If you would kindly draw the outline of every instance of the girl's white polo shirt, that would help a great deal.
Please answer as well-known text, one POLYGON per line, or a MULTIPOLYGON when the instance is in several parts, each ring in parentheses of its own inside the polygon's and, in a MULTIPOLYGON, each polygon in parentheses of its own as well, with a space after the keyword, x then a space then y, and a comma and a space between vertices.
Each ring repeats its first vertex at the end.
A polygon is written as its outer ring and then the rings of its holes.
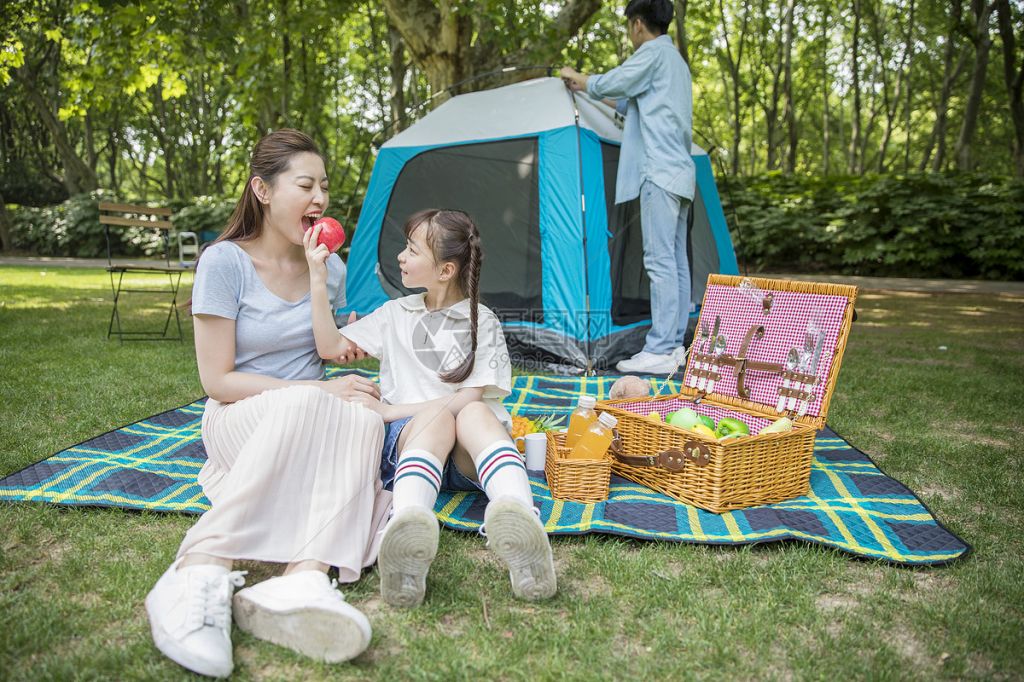
POLYGON ((477 350, 473 370, 462 383, 444 383, 439 376, 439 371, 448 371, 459 365, 471 347, 470 332, 470 302, 467 298, 447 308, 429 312, 425 304, 425 294, 419 293, 388 301, 372 313, 343 327, 339 332, 380 361, 380 379, 382 400, 390 404, 407 404, 427 401, 453 394, 462 387, 484 388, 483 398, 506 428, 511 428, 511 418, 501 401, 511 393, 511 365, 501 325, 493 311, 482 305, 478 306, 477 350))

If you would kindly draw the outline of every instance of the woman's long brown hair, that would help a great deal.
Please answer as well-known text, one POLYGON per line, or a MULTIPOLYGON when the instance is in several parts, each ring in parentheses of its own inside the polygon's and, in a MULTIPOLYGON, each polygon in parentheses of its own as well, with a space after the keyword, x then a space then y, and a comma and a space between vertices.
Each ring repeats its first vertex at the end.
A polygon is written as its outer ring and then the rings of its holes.
POLYGON ((483 257, 482 244, 478 228, 468 214, 460 210, 426 209, 413 214, 405 223, 404 230, 407 240, 420 225, 426 225, 425 238, 436 263, 453 262, 457 268, 459 285, 462 293, 470 299, 471 349, 464 361, 457 367, 438 376, 446 383, 459 383, 467 378, 474 368, 478 339, 479 278, 483 257))
MULTIPOLYGON (((293 156, 306 152, 315 154, 326 162, 315 142, 306 134, 294 129, 280 129, 265 136, 255 146, 250 162, 250 173, 246 181, 241 195, 222 233, 212 242, 204 244, 196 260, 196 268, 204 250, 213 244, 224 241, 248 241, 259 237, 262 231, 265 210, 251 186, 253 177, 260 177, 267 185, 273 185, 278 175, 287 169, 293 156)), ((191 297, 181 306, 191 311, 192 301, 191 297)))
POLYGON ((248 241, 259 237, 262 230, 265 208, 252 188, 252 179, 259 176, 268 186, 274 183, 278 175, 287 169, 293 156, 302 153, 312 153, 323 158, 322 154, 313 140, 303 132, 293 129, 281 129, 264 136, 254 148, 250 163, 250 173, 240 198, 224 230, 215 241, 248 241))

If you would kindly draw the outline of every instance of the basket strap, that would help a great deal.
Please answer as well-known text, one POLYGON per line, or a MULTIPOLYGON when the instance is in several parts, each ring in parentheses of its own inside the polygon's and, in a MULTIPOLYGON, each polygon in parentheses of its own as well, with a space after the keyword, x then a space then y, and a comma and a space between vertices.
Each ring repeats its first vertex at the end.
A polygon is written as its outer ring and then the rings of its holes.
POLYGON ((614 457, 624 464, 636 467, 658 468, 673 472, 678 472, 684 470, 688 463, 700 467, 708 466, 711 459, 711 452, 707 445, 699 440, 685 440, 681 450, 676 448, 669 448, 655 455, 647 456, 638 456, 626 455, 619 451, 613 451, 614 457))
POLYGON ((632 456, 616 453, 615 458, 622 463, 637 467, 659 467, 659 456, 632 456))

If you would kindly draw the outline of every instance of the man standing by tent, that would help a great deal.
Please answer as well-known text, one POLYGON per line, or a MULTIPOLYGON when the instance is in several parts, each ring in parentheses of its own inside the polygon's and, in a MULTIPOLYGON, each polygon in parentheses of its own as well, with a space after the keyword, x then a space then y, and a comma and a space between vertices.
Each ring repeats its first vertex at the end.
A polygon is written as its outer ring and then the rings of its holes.
POLYGON ((629 36, 636 51, 622 65, 603 74, 587 76, 565 66, 559 74, 572 90, 584 90, 596 98, 616 98, 618 110, 626 115, 616 182, 616 203, 623 203, 639 196, 645 267, 650 278, 652 324, 642 351, 616 365, 620 372, 666 373, 672 371, 681 357, 683 340, 688 325, 691 289, 687 247, 688 215, 695 191, 695 166, 691 157, 692 127, 692 88, 690 70, 666 33, 674 13, 671 0, 631 0, 625 9, 629 36))

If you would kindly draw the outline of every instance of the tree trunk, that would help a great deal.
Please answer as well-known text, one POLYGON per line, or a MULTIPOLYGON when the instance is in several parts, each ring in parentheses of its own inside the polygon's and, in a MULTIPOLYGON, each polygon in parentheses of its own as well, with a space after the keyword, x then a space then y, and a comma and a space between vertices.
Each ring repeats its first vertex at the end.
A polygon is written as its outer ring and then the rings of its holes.
POLYGON ((98 186, 96 174, 78 154, 68 136, 66 126, 56 115, 52 107, 52 102, 39 91, 37 73, 26 65, 12 71, 27 94, 28 99, 46 128, 52 139, 64 166, 63 182, 70 195, 96 190, 98 186))
POLYGON ((830 0, 826 0, 822 4, 822 84, 823 110, 823 122, 822 126, 823 136, 822 142, 823 146, 823 151, 822 155, 823 161, 822 167, 824 176, 828 176, 830 172, 830 112, 829 103, 831 88, 831 76, 829 71, 828 58, 829 36, 829 14, 830 0))
POLYGON ((906 138, 904 148, 904 156, 903 169, 904 173, 909 172, 912 134, 911 124, 913 78, 913 59, 915 52, 915 0, 910 0, 910 5, 905 46, 907 61, 905 83, 906 100, 904 107, 904 127, 906 138))
POLYGON ((852 36, 852 71, 853 93, 853 110, 851 114, 851 136, 848 154, 848 168, 851 173, 863 174, 863 164, 859 154, 861 147, 861 97, 859 39, 861 15, 861 0, 853 0, 854 22, 852 36))
POLYGON ((679 52, 688 65, 690 65, 690 60, 688 54, 688 50, 689 46, 685 23, 688 6, 688 0, 675 0, 674 5, 674 16, 677 38, 677 44, 679 52))
POLYGON ((111 190, 115 195, 119 193, 119 183, 117 171, 117 161, 119 153, 119 148, 117 142, 117 131, 116 127, 112 127, 109 134, 109 141, 108 145, 109 153, 108 158, 109 186, 111 190))
POLYGON ((722 35, 724 46, 724 50, 720 48, 718 52, 719 59, 729 71, 731 78, 732 101, 733 113, 732 120, 733 136, 730 153, 731 165, 731 171, 733 175, 740 175, 740 155, 739 151, 742 134, 742 118, 741 99, 742 85, 740 73, 749 19, 749 8, 744 2, 744 11, 739 38, 739 43, 736 56, 733 56, 731 44, 729 38, 729 30, 723 0, 719 0, 719 9, 722 19, 722 35))
MULTIPOLYGON (((765 117, 765 130, 766 168, 771 171, 779 167, 778 154, 778 143, 776 131, 779 126, 778 114, 779 110, 779 101, 782 94, 782 78, 784 58, 784 46, 775 54, 775 63, 768 67, 772 77, 772 85, 768 103, 761 102, 765 117)), ((774 24, 771 18, 766 15, 761 18, 768 24, 762 27, 762 48, 770 36, 768 25, 774 24)), ((785 15, 779 18, 783 24, 786 20, 785 15)), ((761 54, 765 55, 765 50, 761 49, 761 54)))
POLYGON ((1016 62, 1016 38, 1013 26, 1020 26, 1020 22, 1014 23, 1009 0, 997 0, 998 25, 1002 43, 1004 64, 1004 78, 1007 90, 1009 107, 1014 129, 1014 136, 1012 150, 1015 175, 1024 178, 1024 101, 1022 101, 1022 89, 1024 89, 1024 59, 1019 67, 1016 62))
POLYGON ((162 93, 163 87, 162 76, 150 90, 156 118, 153 122, 152 130, 163 156, 165 173, 164 184, 162 191, 164 198, 170 199, 175 197, 176 188, 175 158, 177 149, 171 138, 166 106, 162 93))
POLYGON ((973 138, 976 131, 992 41, 990 26, 991 15, 996 3, 986 4, 984 0, 971 0, 972 10, 976 19, 973 38, 975 49, 975 59, 962 123, 955 150, 957 166, 958 170, 971 170, 973 166, 972 151, 973 138))
MULTIPOLYGON (((299 60, 303 86, 302 92, 305 96, 303 102, 307 103, 310 101, 309 94, 316 91, 310 80, 307 45, 309 37, 300 32, 299 39, 299 60)), ((309 132, 317 132, 316 138, 324 136, 324 132, 321 128, 321 117, 313 113, 313 108, 304 105, 298 107, 299 120, 298 127, 302 129, 310 129, 309 132)), ((305 7, 303 1, 299 0, 297 8, 300 16, 305 15, 305 7)))
MULTIPOLYGON (((210 194, 210 167, 214 155, 210 153, 213 136, 212 132, 215 123, 214 110, 209 94, 211 87, 209 74, 206 68, 199 69, 197 80, 196 98, 199 102, 198 113, 205 118, 198 140, 194 147, 198 152, 200 163, 198 193, 202 195, 210 194)), ((207 64, 204 53, 202 63, 207 64)))
POLYGON ((783 92, 784 98, 783 117, 787 127, 788 137, 788 150, 784 167, 786 173, 793 173, 795 169, 798 140, 793 98, 792 65, 792 52, 795 6, 795 0, 789 0, 787 5, 784 34, 784 73, 783 92))
POLYGON ((87 110, 84 120, 84 138, 86 153, 86 161, 91 170, 95 173, 97 165, 98 157, 96 150, 95 143, 92 119, 91 113, 87 110))
MULTIPOLYGON (((846 139, 846 97, 840 95, 837 111, 837 126, 838 140, 837 148, 840 150, 848 150, 848 143, 846 139)), ((847 172, 849 172, 849 165, 847 165, 847 172)))
POLYGON ((436 5, 428 0, 383 0, 389 20, 401 34, 411 55, 423 67, 433 94, 442 91, 463 79, 465 73, 470 66, 469 52, 472 36, 472 17, 470 12, 460 12, 447 0, 443 0, 436 5))
POLYGON ((521 63, 526 58, 548 64, 556 60, 565 45, 600 7, 601 0, 568 0, 541 35, 512 53, 500 54, 495 50, 495 43, 485 35, 490 32, 485 18, 468 9, 465 4, 443 0, 382 0, 388 19, 402 36, 406 49, 425 74, 433 94, 443 91, 468 78, 494 69, 503 64, 521 63), (474 42, 475 34, 483 36, 474 42))
POLYGON ((288 8, 288 0, 280 0, 280 19, 278 25, 281 32, 282 48, 282 70, 281 97, 281 122, 286 126, 293 125, 291 121, 289 95, 292 88, 291 73, 291 50, 289 33, 288 8))
POLYGON ((966 63, 967 51, 962 51, 954 66, 954 60, 957 50, 957 38, 962 20, 962 0, 954 0, 951 8, 949 29, 944 50, 944 58, 943 81, 938 103, 936 107, 936 118, 929 144, 922 159, 920 170, 924 170, 928 165, 932 144, 935 144, 935 154, 931 161, 931 169, 936 172, 942 170, 945 164, 946 144, 949 102, 955 82, 957 81, 966 63))
MULTIPOLYGON (((380 123, 381 127, 388 127, 396 120, 392 115, 392 105, 389 101, 393 83, 393 78, 381 68, 374 68, 375 86, 373 94, 376 99, 381 119, 380 123)), ((367 4, 366 8, 367 12, 366 17, 370 32, 371 45, 376 49, 384 41, 379 34, 379 24, 383 22, 379 17, 372 4, 367 4)), ((390 35, 390 26, 384 17, 383 21, 384 27, 390 35)), ((387 67, 390 73, 391 64, 389 63, 387 67)), ((389 47, 392 47, 388 39, 389 47)))
POLYGON ((223 171, 223 154, 216 154, 215 159, 214 180, 217 193, 222 195, 225 193, 225 189, 223 171))
POLYGON ((390 78, 390 116, 394 126, 395 135, 407 127, 404 83, 407 69, 405 51, 401 36, 392 24, 388 21, 388 40, 390 48, 390 60, 389 64, 390 78))
POLYGON ((0 190, 0 250, 7 252, 11 250, 13 246, 10 234, 10 220, 6 208, 6 203, 0 190))
MULTIPOLYGON (((884 6, 872 8, 871 15, 871 22, 872 34, 882 82, 882 105, 885 117, 885 126, 876 151, 875 168, 876 172, 881 173, 885 171, 885 161, 895 122, 902 96, 903 81, 907 50, 903 50, 897 69, 897 81, 894 89, 890 89, 890 74, 887 64, 890 60, 885 50, 885 34, 881 25, 883 18, 879 16, 879 10, 884 11, 884 6)), ((896 22, 900 23, 897 17, 896 22)))
MULTIPOLYGON (((861 128, 861 145, 858 157, 860 174, 864 173, 870 165, 867 152, 869 141, 881 108, 880 101, 879 88, 872 86, 869 110, 869 115, 866 122, 861 128)), ((875 64, 868 82, 874 84, 878 82, 879 78, 879 72, 883 67, 879 64, 875 64)))

